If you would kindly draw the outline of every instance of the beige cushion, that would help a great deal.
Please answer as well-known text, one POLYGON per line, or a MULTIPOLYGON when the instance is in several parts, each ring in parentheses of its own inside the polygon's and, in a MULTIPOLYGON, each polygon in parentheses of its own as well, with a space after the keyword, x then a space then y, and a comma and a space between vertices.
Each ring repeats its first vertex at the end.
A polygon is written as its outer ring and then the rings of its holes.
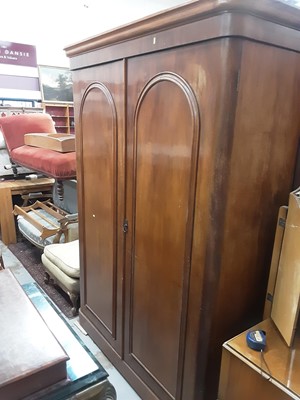
POLYGON ((79 294, 80 290, 80 279, 78 278, 74 278, 70 277, 67 275, 47 258, 43 253, 41 258, 45 269, 49 275, 53 278, 54 278, 56 284, 58 284, 64 291, 70 295, 70 293, 72 293, 79 294))
POLYGON ((79 251, 79 240, 73 240, 75 241, 64 243, 60 243, 47 245, 44 249, 44 255, 54 264, 67 275, 74 278, 80 278, 79 251))

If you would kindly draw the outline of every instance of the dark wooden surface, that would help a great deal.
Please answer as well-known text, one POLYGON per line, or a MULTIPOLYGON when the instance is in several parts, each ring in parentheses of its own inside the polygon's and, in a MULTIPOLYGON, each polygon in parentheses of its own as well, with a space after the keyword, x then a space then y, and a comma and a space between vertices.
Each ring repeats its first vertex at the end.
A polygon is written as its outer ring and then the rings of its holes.
POLYGON ((215 7, 215 2, 197 2, 81 43, 67 49, 73 71, 78 167, 82 280, 82 300, 80 318, 85 328, 144 399, 216 399, 222 343, 261 318, 279 206, 286 204, 293 185, 299 137, 299 94, 300 64, 298 31, 293 29, 297 11, 270 1, 262 3, 245 1, 241 7, 233 0, 215 7), (128 220, 128 232, 123 234, 123 223, 128 220))
MULTIPOLYGON (((169 37, 167 42, 162 43, 150 41, 144 44, 143 49, 138 49, 141 53, 147 51, 151 45, 153 51, 157 50, 157 46, 164 48, 173 44, 186 44, 179 42, 195 36, 195 41, 225 36, 240 36, 258 39, 267 38, 274 43, 282 41, 298 48, 297 40, 298 32, 292 31, 294 28, 299 29, 299 18, 300 12, 298 8, 289 6, 288 1, 284 4, 283 2, 271 0, 242 0, 227 0, 217 3, 211 0, 199 0, 174 8, 134 22, 71 45, 66 48, 67 55, 72 58, 77 55, 76 59, 71 59, 71 64, 74 68, 78 62, 85 62, 87 66, 94 54, 102 56, 96 51, 109 46, 110 60, 117 56, 119 50, 131 51, 125 42, 132 39, 153 37, 153 33, 161 34, 165 31, 177 33, 176 37, 169 37), (187 25, 194 27, 193 23, 198 21, 204 28, 199 31, 187 32, 182 39, 176 29, 187 25), (261 25, 261 19, 263 19, 263 29, 255 29, 261 25), (280 38, 279 32, 287 34, 280 38), (120 47, 116 46, 121 43, 120 47)), ((136 45, 141 42, 137 40, 130 54, 136 54, 136 45)))
POLYGON ((67 377, 66 362, 69 358, 49 329, 35 308, 26 295, 13 275, 8 269, 0 270, 0 340, 1 344, 0 353, 1 358, 0 371, 0 399, 19 399, 45 388, 62 380, 67 377))
POLYGON ((81 112, 81 124, 85 134, 77 140, 78 163, 85 168, 80 168, 78 177, 79 193, 79 206, 82 216, 86 212, 81 232, 81 241, 89 244, 93 250, 85 252, 83 264, 88 267, 82 271, 81 290, 83 296, 82 309, 89 317, 95 326, 117 350, 121 354, 121 337, 122 323, 121 314, 116 310, 122 308, 122 288, 123 282, 122 247, 123 237, 122 226, 124 215, 124 172, 123 158, 124 146, 124 98, 120 93, 124 92, 123 71, 123 63, 115 63, 91 69, 87 71, 82 71, 78 91, 74 93, 77 104, 81 102, 80 98, 87 82, 90 83, 84 95, 81 112), (101 273, 98 266, 101 265, 101 273))

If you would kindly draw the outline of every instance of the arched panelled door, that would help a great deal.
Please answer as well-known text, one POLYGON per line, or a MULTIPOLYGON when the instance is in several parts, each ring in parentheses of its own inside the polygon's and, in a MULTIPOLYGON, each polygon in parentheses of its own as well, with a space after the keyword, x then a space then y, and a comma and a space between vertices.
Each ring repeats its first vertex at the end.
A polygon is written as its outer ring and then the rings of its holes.
POLYGON ((160 66, 162 70, 165 65, 148 65, 146 56, 144 61, 129 60, 128 71, 129 95, 136 108, 128 108, 128 168, 127 179, 128 183, 127 212, 129 228, 129 238, 127 242, 126 274, 128 281, 126 316, 127 329, 125 333, 125 358, 128 363, 157 393, 163 399, 175 398, 176 394, 180 389, 178 376, 182 375, 191 255, 197 168, 200 128, 200 115, 197 102, 192 89, 183 76, 168 71, 156 72, 160 66))
POLYGON ((121 178, 117 176, 119 157, 119 142, 122 138, 122 125, 120 121, 123 114, 123 104, 117 94, 122 84, 122 63, 114 63, 108 67, 104 66, 98 69, 90 68, 88 79, 81 80, 79 71, 79 84, 75 88, 75 93, 82 92, 79 119, 79 130, 85 133, 77 136, 81 138, 78 143, 80 177, 79 182, 79 201, 81 202, 80 229, 82 236, 82 242, 89 245, 81 247, 81 256, 83 279, 84 284, 81 293, 81 311, 88 315, 95 326, 112 345, 120 352, 120 322, 117 315, 118 297, 117 248, 118 234, 117 227, 119 215, 118 206, 118 188, 121 178), (115 79, 110 79, 112 73, 115 79))

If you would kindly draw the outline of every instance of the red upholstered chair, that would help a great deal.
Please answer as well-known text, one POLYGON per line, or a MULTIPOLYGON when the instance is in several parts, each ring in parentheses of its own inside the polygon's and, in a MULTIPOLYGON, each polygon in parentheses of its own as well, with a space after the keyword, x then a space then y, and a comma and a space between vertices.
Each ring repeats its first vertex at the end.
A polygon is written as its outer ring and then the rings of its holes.
POLYGON ((4 117, 0 118, 0 128, 2 131, 11 160, 16 164, 23 166, 48 176, 60 180, 76 178, 76 163, 75 152, 65 153, 61 153, 48 149, 29 146, 24 144, 24 135, 28 133, 56 133, 55 127, 52 119, 49 114, 41 113, 34 113, 30 114, 23 114, 4 117))

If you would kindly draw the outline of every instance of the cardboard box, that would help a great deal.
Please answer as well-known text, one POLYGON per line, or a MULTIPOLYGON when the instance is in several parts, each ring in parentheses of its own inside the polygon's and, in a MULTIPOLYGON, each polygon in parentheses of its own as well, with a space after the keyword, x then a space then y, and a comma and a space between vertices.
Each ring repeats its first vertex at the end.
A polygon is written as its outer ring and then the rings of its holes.
POLYGON ((58 134, 48 133, 29 133, 24 135, 24 141, 26 145, 34 146, 35 147, 44 148, 52 150, 63 153, 68 152, 75 152, 75 136, 71 134, 64 134, 56 133, 58 134))
POLYGON ((271 317, 288 346, 292 345, 298 321, 300 302, 300 224, 300 187, 294 191, 290 193, 289 199, 288 210, 279 263, 271 313, 271 317))

